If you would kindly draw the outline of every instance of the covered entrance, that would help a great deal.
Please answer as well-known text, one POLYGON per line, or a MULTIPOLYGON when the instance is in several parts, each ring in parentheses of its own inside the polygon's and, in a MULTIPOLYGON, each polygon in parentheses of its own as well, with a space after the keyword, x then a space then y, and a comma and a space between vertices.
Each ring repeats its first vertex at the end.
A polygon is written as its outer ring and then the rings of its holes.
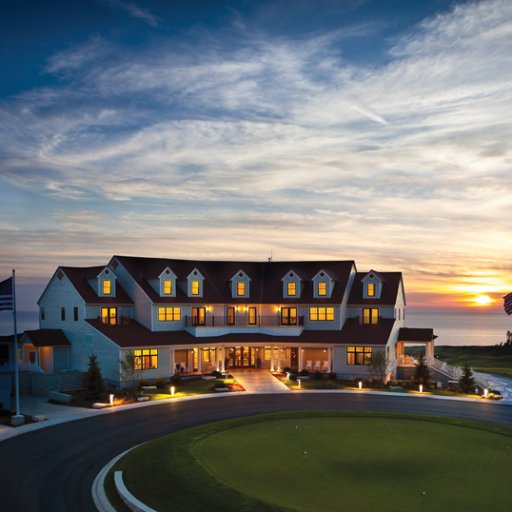
POLYGON ((260 348, 256 347, 238 346, 240 347, 230 347, 227 354, 228 362, 227 368, 231 369, 240 368, 257 368, 261 367, 260 348))

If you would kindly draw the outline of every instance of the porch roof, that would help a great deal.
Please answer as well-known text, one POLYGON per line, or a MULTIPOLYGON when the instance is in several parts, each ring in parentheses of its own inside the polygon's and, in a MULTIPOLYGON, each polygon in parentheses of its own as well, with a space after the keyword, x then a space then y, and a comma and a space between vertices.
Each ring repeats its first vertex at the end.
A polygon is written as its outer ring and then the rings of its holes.
POLYGON ((98 318, 86 321, 115 343, 122 348, 175 345, 185 345, 194 346, 221 343, 242 345, 246 343, 261 343, 266 345, 274 343, 291 343, 320 345, 327 344, 355 344, 378 345, 387 343, 394 321, 393 319, 381 319, 377 325, 361 325, 358 319, 348 319, 342 330, 304 330, 299 336, 281 335, 273 335, 258 333, 229 333, 224 335, 197 337, 185 331, 165 331, 153 332, 134 320, 130 320, 130 323, 112 326, 102 323, 98 318))
POLYGON ((398 337, 398 341, 409 342, 430 342, 438 338, 435 336, 432 328, 408 328, 402 327, 399 331, 398 337))
POLYGON ((63 331, 59 329, 37 329, 39 330, 26 331, 23 333, 21 341, 24 342, 30 342, 36 347, 70 346, 70 343, 63 331))

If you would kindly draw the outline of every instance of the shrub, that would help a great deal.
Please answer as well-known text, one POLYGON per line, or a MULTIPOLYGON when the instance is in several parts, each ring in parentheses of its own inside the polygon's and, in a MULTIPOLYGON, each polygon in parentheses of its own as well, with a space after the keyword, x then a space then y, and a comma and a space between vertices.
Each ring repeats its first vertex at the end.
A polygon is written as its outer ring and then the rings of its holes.
POLYGON ((219 371, 215 370, 211 372, 211 375, 218 379, 220 379, 222 377, 222 373, 219 371))
POLYGON ((307 369, 302 369, 299 373, 300 376, 309 376, 309 372, 310 373, 307 369))
POLYGON ((176 374, 170 377, 170 383, 173 384, 178 384, 181 380, 181 376, 177 374, 176 374))
POLYGON ((283 369, 283 373, 292 373, 292 371, 293 371, 291 367, 284 367, 283 369))
POLYGON ((289 380, 294 381, 296 381, 298 376, 297 373, 290 373, 289 378, 289 380))
POLYGON ((216 389, 223 389, 228 387, 226 383, 222 380, 218 380, 220 381, 216 381, 213 387, 216 389))
POLYGON ((318 380, 322 380, 323 378, 323 374, 319 371, 318 370, 314 372, 313 377, 314 379, 318 380))
POLYGON ((100 367, 95 354, 92 354, 89 358, 88 369, 86 373, 84 374, 82 383, 84 390, 85 400, 99 400, 103 398, 105 391, 105 389, 100 367))
POLYGON ((475 390, 475 383, 472 370, 466 361, 463 374, 459 380, 459 387, 463 393, 473 393, 475 390))
POLYGON ((162 388, 167 384, 167 379, 163 377, 158 377, 157 379, 156 377, 155 383, 156 387, 161 389, 162 388))
POLYGON ((337 374, 334 372, 330 372, 328 375, 328 379, 333 380, 335 380, 337 378, 337 374))

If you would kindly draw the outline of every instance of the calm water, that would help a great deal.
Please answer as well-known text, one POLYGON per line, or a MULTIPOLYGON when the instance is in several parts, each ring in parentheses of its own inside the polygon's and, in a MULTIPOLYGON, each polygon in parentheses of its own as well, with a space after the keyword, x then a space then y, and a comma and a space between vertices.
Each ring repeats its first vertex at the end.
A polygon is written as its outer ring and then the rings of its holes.
MULTIPOLYGON (((505 341, 507 329, 512 331, 512 316, 508 317, 505 313, 476 312, 466 313, 456 312, 408 310, 405 324, 409 327, 431 327, 439 338, 435 341, 437 345, 492 345, 505 341)), ((19 311, 17 315, 18 323, 18 331, 38 329, 38 312, 19 311)), ((4 311, 0 313, 0 335, 12 334, 12 313, 4 311)))

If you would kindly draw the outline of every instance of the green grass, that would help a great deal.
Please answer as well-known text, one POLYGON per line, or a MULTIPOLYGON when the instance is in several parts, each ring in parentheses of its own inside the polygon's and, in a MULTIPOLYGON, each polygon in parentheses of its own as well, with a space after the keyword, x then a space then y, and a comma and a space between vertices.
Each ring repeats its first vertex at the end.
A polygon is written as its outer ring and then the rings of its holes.
MULTIPOLYGON (((184 379, 175 385, 175 398, 182 397, 200 395, 200 394, 215 393, 212 388, 216 381, 217 380, 206 380, 200 378, 196 379, 184 379)), ((167 384, 164 388, 155 390, 147 391, 144 392, 144 396, 148 396, 152 400, 159 400, 173 398, 169 392, 171 384, 167 384)), ((234 379, 219 379, 224 381, 227 384, 232 384, 234 379)))
POLYGON ((497 512, 510 510, 512 491, 509 480, 512 469, 512 429, 484 424, 414 415, 407 415, 333 411, 309 411, 247 417, 204 425, 169 435, 136 448, 115 465, 123 471, 126 485, 139 499, 160 511, 222 510, 226 511, 277 511, 292 510, 303 512, 354 510, 359 512, 372 511, 448 510, 465 512, 487 510, 497 512))
POLYGON ((487 346, 440 346, 435 348, 435 356, 451 365, 463 367, 466 362, 474 370, 489 373, 500 374, 505 376, 512 377, 512 349, 507 347, 487 346))

